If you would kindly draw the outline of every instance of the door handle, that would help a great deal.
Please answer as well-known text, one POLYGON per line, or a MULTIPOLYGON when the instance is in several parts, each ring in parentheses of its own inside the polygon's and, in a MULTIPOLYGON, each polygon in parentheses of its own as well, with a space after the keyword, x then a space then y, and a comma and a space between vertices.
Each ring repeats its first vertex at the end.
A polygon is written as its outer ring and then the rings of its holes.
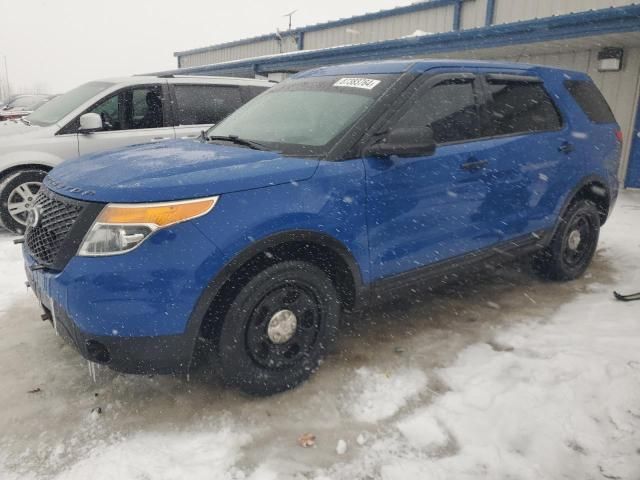
POLYGON ((472 159, 467 162, 462 164, 460 167, 463 170, 470 172, 474 172, 485 168, 488 164, 488 160, 478 160, 472 159))
POLYGON ((574 146, 572 143, 565 141, 558 147, 558 151, 562 153, 568 154, 574 151, 574 146))
POLYGON ((152 141, 156 141, 167 140, 171 138, 172 137, 154 137, 150 140, 152 141))

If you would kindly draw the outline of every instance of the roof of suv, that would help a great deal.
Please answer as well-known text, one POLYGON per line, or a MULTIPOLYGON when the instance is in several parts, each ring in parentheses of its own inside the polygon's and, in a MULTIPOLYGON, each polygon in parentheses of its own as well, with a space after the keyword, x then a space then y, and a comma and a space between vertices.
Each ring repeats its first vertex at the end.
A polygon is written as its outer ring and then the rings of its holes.
POLYGON ((133 85, 154 83, 162 81, 168 81, 171 83, 199 83, 206 84, 229 85, 262 86, 273 86, 274 83, 264 80, 222 76, 201 76, 197 75, 189 76, 176 75, 170 76, 138 75, 133 76, 106 78, 98 80, 115 84, 129 85, 133 85))
POLYGON ((423 71, 430 68, 443 67, 463 67, 473 68, 482 67, 487 68, 516 69, 521 70, 544 69, 559 71, 567 71, 569 70, 545 66, 519 63, 492 61, 460 60, 422 59, 416 59, 412 60, 391 60, 353 63, 331 66, 321 67, 296 74, 297 78, 312 76, 323 76, 357 74, 383 74, 402 73, 410 70, 423 71))

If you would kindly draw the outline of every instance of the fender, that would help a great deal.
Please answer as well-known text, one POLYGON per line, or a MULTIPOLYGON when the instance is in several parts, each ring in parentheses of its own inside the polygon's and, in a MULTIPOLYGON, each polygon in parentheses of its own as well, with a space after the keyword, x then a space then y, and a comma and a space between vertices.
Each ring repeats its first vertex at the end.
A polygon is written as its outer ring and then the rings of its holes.
POLYGON ((19 151, 9 152, 0 156, 0 176, 4 176, 5 172, 23 167, 29 168, 38 167, 49 170, 61 163, 63 159, 55 155, 45 152, 33 150, 27 150, 23 151, 19 151))
POLYGON ((561 220, 579 191, 588 184, 596 182, 605 186, 605 194, 606 194, 609 206, 609 215, 612 203, 611 192, 609 187, 609 183, 604 177, 594 174, 582 178, 566 196, 555 222, 554 227, 549 232, 544 242, 545 246, 549 244, 553 238, 560 225, 561 220))
POLYGON ((211 304, 220 290, 232 276, 236 272, 247 262, 258 254, 283 243, 294 241, 306 241, 328 247, 337 253, 346 263, 355 282, 356 308, 367 303, 366 293, 368 290, 363 285, 360 269, 352 254, 341 242, 327 234, 306 230, 293 230, 279 233, 268 236, 255 242, 232 258, 207 285, 200 296, 189 318, 185 332, 185 336, 189 339, 191 346, 190 358, 193 358, 196 343, 202 323, 211 304))

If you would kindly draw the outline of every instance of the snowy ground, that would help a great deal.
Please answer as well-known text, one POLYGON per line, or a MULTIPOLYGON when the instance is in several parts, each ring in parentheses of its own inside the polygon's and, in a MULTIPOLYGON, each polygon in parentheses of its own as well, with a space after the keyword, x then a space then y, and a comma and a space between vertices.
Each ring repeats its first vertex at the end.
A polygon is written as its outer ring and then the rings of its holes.
POLYGON ((13 246, 7 234, 0 237, 0 479, 218 479, 370 479, 397 480, 420 479, 640 479, 640 302, 624 304, 613 300, 611 290, 640 292, 640 193, 625 192, 605 229, 594 265, 582 280, 563 284, 541 282, 514 267, 474 276, 465 283, 435 294, 422 295, 420 301, 387 306, 345 329, 338 350, 309 382, 294 391, 265 399, 250 398, 206 378, 124 376, 102 372, 97 383, 91 382, 86 364, 43 323, 33 294, 25 289, 18 248, 13 246), (299 448, 296 438, 308 432, 317 435, 315 448, 299 448), (335 452, 339 440, 346 442, 346 453, 335 452))

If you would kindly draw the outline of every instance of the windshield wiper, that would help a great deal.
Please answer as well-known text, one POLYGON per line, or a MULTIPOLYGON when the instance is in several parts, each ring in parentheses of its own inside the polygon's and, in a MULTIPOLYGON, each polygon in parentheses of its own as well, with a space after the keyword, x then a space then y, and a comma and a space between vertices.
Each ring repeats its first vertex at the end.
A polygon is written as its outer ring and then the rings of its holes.
POLYGON ((264 145, 257 142, 241 138, 235 135, 221 136, 214 136, 205 137, 207 141, 217 141, 215 140, 224 141, 228 141, 235 144, 245 146, 257 150, 268 150, 269 148, 264 145))

